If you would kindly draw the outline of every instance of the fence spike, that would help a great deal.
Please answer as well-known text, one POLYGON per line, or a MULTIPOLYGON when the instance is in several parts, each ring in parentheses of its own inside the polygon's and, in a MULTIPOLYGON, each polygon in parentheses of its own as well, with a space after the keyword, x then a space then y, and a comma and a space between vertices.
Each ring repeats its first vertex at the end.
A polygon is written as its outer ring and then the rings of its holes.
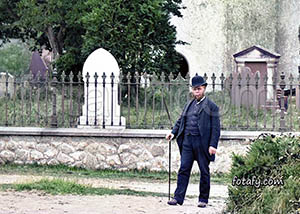
POLYGON ((77 78, 79 79, 76 81, 81 82, 82 75, 81 72, 78 72, 77 78))
POLYGON ((153 82, 157 82, 159 79, 158 75, 154 72, 152 76, 153 78, 153 82))
POLYGON ((73 71, 71 71, 69 76, 70 80, 70 82, 74 82, 73 81, 74 76, 73 71))
POLYGON ((33 80, 34 76, 33 72, 31 71, 33 70, 30 70, 29 77, 29 81, 33 80))
POLYGON ((208 77, 206 73, 205 72, 203 77, 206 82, 208 78, 208 77))
POLYGON ((41 76, 42 76, 40 69, 37 74, 37 78, 36 78, 38 82, 41 80, 41 76))
POLYGON ((188 71, 185 77, 187 81, 188 80, 189 82, 190 77, 190 73, 188 71))
POLYGON ((114 84, 114 82, 115 76, 113 72, 112 72, 110 77, 112 85, 114 84))
POLYGON ((292 72, 289 77, 290 84, 292 85, 294 80, 294 78, 292 74, 292 72))
POLYGON ((222 83, 225 79, 224 73, 221 73, 220 79, 222 83))
MULTIPOLYGON (((169 75, 170 82, 174 81, 174 74, 171 72, 169 75)), ((299 77, 300 79, 300 76, 299 77)))
POLYGON ((268 79, 268 75, 264 75, 264 84, 267 85, 268 79))
POLYGON ((166 80, 166 75, 164 71, 161 73, 161 78, 159 79, 163 82, 167 81, 166 80))
POLYGON ((246 78, 246 83, 248 87, 250 84, 250 78, 251 80, 250 75, 251 74, 247 73, 246 78))
MULTIPOLYGON (((105 80, 107 76, 106 76, 105 72, 103 72, 102 79, 103 79, 103 83, 105 83, 105 80)), ((97 73, 96 71, 95 76, 97 73)), ((97 76, 98 76, 98 75, 97 74, 97 76)))
POLYGON ((129 71, 126 75, 127 83, 130 83, 131 75, 131 73, 129 71))
POLYGON ((134 74, 134 77, 136 81, 136 83, 138 83, 140 78, 139 72, 136 71, 134 74))
POLYGON ((233 79, 233 75, 234 74, 230 73, 229 78, 229 79, 232 83, 233 79))
POLYGON ((211 78, 213 82, 216 80, 216 76, 215 73, 213 73, 211 78))
POLYGON ((63 71, 61 75, 62 80, 64 83, 66 76, 65 71, 63 71))

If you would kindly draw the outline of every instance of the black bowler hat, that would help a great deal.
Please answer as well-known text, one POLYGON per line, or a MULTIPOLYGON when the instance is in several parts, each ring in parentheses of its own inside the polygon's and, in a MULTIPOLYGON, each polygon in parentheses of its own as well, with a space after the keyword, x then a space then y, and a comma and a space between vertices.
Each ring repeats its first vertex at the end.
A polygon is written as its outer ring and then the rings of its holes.
POLYGON ((192 87, 203 86, 207 86, 207 84, 203 77, 201 76, 196 75, 196 77, 195 75, 192 79, 192 87))

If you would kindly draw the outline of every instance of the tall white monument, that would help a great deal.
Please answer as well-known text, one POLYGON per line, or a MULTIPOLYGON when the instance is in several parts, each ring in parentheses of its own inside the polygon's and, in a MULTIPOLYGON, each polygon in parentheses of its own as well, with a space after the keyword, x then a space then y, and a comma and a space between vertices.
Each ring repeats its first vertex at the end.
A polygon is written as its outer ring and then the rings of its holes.
POLYGON ((118 94, 118 90, 119 76, 120 72, 118 64, 115 58, 109 52, 102 48, 99 48, 90 54, 84 64, 83 69, 84 91, 84 104, 82 108, 83 115, 80 118, 80 127, 86 126, 98 128, 110 128, 125 129, 125 118, 120 116, 120 106, 118 102, 119 98, 118 94), (105 79, 102 78, 105 76, 105 79))

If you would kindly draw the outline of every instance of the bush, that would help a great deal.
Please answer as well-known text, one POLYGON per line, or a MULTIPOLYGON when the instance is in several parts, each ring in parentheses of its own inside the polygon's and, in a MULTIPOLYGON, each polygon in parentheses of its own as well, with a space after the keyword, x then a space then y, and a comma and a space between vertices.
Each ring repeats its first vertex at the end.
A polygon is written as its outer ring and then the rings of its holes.
POLYGON ((281 214, 295 213, 299 211, 300 205, 300 138, 292 135, 280 136, 264 134, 256 139, 251 145, 249 150, 246 156, 233 155, 233 164, 230 175, 233 183, 229 186, 229 195, 227 211, 232 213, 245 214, 253 213, 258 214, 272 214, 276 213, 281 214), (271 182, 267 185, 263 184, 263 181, 271 182))
POLYGON ((18 42, 17 40, 17 42, 5 44, 0 50, 0 72, 6 72, 6 71, 14 76, 20 77, 20 76, 24 75, 25 72, 29 70, 29 68, 31 57, 31 53, 24 43, 18 42))

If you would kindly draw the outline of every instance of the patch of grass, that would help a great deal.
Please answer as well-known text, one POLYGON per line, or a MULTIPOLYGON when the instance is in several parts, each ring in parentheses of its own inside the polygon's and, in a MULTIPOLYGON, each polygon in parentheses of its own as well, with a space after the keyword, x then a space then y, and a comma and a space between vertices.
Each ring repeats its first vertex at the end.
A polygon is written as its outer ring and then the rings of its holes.
POLYGON ((80 195, 124 195, 145 196, 154 196, 165 197, 168 195, 164 193, 147 192, 143 191, 137 191, 129 189, 119 189, 99 188, 95 188, 88 186, 76 183, 72 181, 67 181, 60 179, 55 179, 51 180, 47 179, 43 179, 37 182, 21 184, 7 184, 1 185, 0 189, 3 190, 13 189, 17 191, 27 191, 36 190, 45 192, 49 194, 56 195, 63 195, 67 194, 80 195))
MULTIPOLYGON (((120 171, 112 169, 94 170, 80 168, 70 167, 62 165, 57 165, 53 166, 43 165, 43 166, 35 164, 31 165, 24 165, 8 164, 0 165, 0 174, 19 174, 42 175, 46 175, 58 177, 72 177, 91 178, 114 179, 131 179, 149 181, 156 182, 154 181, 163 182, 168 182, 168 172, 166 171, 155 172, 147 170, 136 170, 120 171)), ((219 174, 211 176, 211 182, 222 184, 226 184, 230 183, 229 175, 225 174, 219 174)), ((191 177, 190 182, 195 183, 199 182, 199 174, 192 174, 191 177)), ((177 173, 173 172, 171 175, 172 182, 176 181, 177 177, 177 173)))

